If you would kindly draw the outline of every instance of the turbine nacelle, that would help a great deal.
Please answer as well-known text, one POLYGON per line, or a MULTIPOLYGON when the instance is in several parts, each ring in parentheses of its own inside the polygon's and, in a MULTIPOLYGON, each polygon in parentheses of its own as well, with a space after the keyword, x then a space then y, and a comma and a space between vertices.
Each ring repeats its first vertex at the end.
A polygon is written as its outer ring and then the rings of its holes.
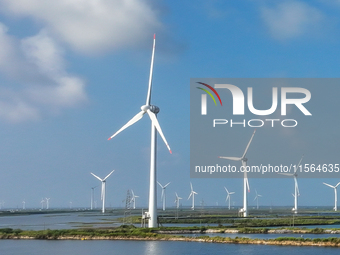
POLYGON ((149 110, 155 114, 158 114, 160 110, 160 108, 154 105, 143 105, 142 107, 141 105, 141 110, 145 112, 147 112, 149 110))

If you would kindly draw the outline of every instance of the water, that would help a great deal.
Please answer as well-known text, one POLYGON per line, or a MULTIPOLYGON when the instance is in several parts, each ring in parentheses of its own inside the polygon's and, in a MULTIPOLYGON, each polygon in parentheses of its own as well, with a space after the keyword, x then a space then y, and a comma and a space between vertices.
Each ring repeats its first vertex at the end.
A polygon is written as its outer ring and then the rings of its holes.
POLYGON ((51 255, 63 255, 74 254, 91 255, 95 254, 108 255, 128 255, 137 254, 154 255, 193 254, 197 255, 210 254, 236 254, 255 255, 259 254, 264 255, 288 255, 300 253, 300 254, 317 255, 321 254, 334 255, 339 255, 339 248, 327 247, 307 247, 285 246, 257 245, 225 244, 190 242, 156 241, 126 241, 114 240, 110 241, 106 240, 100 241, 73 241, 33 240, 0 240, 0 253, 8 255, 17 255, 21 254, 30 255, 42 254, 45 253, 51 255))
POLYGON ((107 215, 96 212, 92 212, 80 213, 73 212, 71 213, 47 214, 19 215, 7 216, 0 217, 0 228, 7 228, 27 230, 33 230, 56 229, 68 229, 84 227, 107 227, 118 226, 122 224, 114 221, 118 216, 107 215))

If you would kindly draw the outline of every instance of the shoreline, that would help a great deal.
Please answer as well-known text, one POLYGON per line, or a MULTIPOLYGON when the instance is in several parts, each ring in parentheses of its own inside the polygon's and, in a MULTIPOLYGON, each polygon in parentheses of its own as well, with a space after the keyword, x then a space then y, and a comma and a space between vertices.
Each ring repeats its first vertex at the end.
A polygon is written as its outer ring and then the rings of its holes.
MULTIPOLYGON (((230 233, 237 234, 242 232, 236 229, 207 229, 203 231, 201 230, 151 230, 145 229, 138 233, 125 229, 125 233, 121 228, 118 233, 111 230, 91 230, 87 232, 83 230, 55 230, 33 231, 24 231, 16 233, 0 233, 0 239, 5 240, 79 240, 83 241, 92 240, 116 240, 139 241, 169 241, 192 242, 218 243, 231 244, 247 244, 266 245, 289 246, 303 246, 336 247, 340 247, 340 238, 336 237, 324 238, 313 238, 315 239, 306 238, 284 237, 284 235, 289 233, 304 234, 311 233, 311 230, 299 229, 271 229, 266 232, 268 235, 273 234, 283 234, 283 236, 275 239, 252 239, 244 237, 237 237, 233 238, 229 237, 213 236, 215 237, 207 236, 175 236, 180 234, 217 233, 230 233)), ((327 229, 324 233, 340 234, 340 230, 335 230, 327 229)), ((322 237, 322 233, 319 233, 320 237, 322 237)))

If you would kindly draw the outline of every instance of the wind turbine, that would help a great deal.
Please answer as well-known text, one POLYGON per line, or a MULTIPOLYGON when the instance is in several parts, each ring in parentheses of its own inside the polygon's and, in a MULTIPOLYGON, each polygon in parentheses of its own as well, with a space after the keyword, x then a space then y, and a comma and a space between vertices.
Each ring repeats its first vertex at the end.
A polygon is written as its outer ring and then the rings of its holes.
POLYGON ((192 183, 190 181, 191 191, 191 192, 188 198, 188 201, 192 195, 192 205, 191 209, 194 210, 195 204, 194 200, 195 201, 194 197, 196 193, 197 196, 198 192, 197 194, 193 189, 192 183))
POLYGON ((136 196, 133 191, 134 190, 131 190, 132 194, 131 202, 133 202, 133 209, 137 208, 136 207, 136 198, 140 197, 138 196, 136 196))
POLYGON ((94 192, 95 188, 99 187, 97 186, 93 186, 95 187, 91 187, 91 207, 90 205, 91 210, 93 210, 94 200, 94 192))
POLYGON ((170 182, 163 186, 157 181, 157 182, 162 189, 161 198, 161 199, 163 203, 163 211, 165 210, 166 204, 166 188, 170 183, 170 182))
POLYGON ((44 209, 44 205, 45 199, 44 201, 43 197, 40 203, 41 203, 41 209, 44 209))
POLYGON ((22 202, 23 206, 23 208, 21 209, 25 210, 26 209, 25 206, 26 203, 24 199, 22 202))
POLYGON ((328 186, 334 189, 335 201, 335 205, 333 209, 335 210, 333 211, 337 211, 337 188, 340 183, 340 182, 334 186, 331 185, 323 182, 323 184, 328 186))
POLYGON ((229 196, 233 194, 236 192, 229 192, 226 187, 224 187, 227 193, 226 201, 230 200, 229 201, 229 206, 228 207, 230 211, 231 196, 229 196))
POLYGON ((105 213, 105 196, 106 184, 106 180, 114 171, 114 170, 110 172, 106 177, 102 179, 94 174, 92 172, 91 174, 99 180, 101 181, 102 187, 101 192, 102 208, 102 213, 105 213))
POLYGON ((148 87, 148 91, 145 105, 141 106, 141 111, 138 113, 120 129, 107 140, 109 140, 116 136, 116 135, 142 118, 145 113, 147 113, 151 120, 151 142, 150 165, 150 178, 149 201, 149 210, 147 214, 149 216, 149 220, 148 227, 151 228, 157 227, 157 194, 156 171, 156 162, 157 136, 156 130, 157 130, 167 147, 171 154, 172 153, 170 148, 162 131, 157 119, 157 115, 160 109, 156 106, 151 104, 151 95, 152 79, 154 59, 155 47, 155 36, 154 34, 150 71, 148 87))
MULTIPOLYGON (((239 211, 244 214, 242 215, 245 217, 249 216, 248 215, 248 209, 247 192, 247 188, 249 193, 250 191, 249 184, 247 176, 247 172, 245 171, 244 172, 244 189, 243 208, 239 211)), ((248 150, 256 131, 256 129, 255 129, 242 156, 243 157, 224 157, 220 156, 219 158, 221 158, 236 161, 241 161, 243 169, 246 170, 247 162, 246 154, 248 150)))
POLYGON ((259 207, 258 201, 259 197, 262 197, 262 195, 258 194, 256 189, 255 188, 256 197, 255 195, 254 201, 257 200, 257 209, 258 211, 259 207))
POLYGON ((46 200, 46 209, 49 209, 49 202, 50 198, 45 198, 46 200))
POLYGON ((183 198, 179 197, 177 193, 175 192, 176 197, 175 201, 177 210, 179 207, 179 200, 183 198))
POLYGON ((279 174, 289 176, 293 176, 294 178, 294 194, 292 194, 294 198, 294 208, 292 210, 296 215, 298 212, 298 196, 300 196, 299 190, 298 186, 297 177, 298 176, 297 171, 299 167, 304 156, 303 154, 297 166, 294 170, 294 173, 277 173, 279 174))

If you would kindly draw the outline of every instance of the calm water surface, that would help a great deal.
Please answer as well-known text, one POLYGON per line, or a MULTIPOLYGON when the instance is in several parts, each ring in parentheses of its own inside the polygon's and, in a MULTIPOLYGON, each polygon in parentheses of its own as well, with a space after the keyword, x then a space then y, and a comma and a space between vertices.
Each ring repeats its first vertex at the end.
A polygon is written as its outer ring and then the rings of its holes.
POLYGON ((35 240, 0 240, 0 254, 11 255, 17 255, 21 254, 30 255, 42 254, 57 255, 69 255, 79 254, 83 255, 92 254, 110 255, 114 254, 125 255, 137 254, 154 255, 195 254, 195 255, 212 254, 239 254, 252 255, 256 254, 269 255, 273 254, 278 255, 306 254, 311 255, 323 254, 332 255, 339 254, 339 248, 326 247, 302 247, 280 246, 258 245, 222 244, 191 242, 154 241, 120 241, 114 240, 110 241, 106 240, 100 241, 49 241, 43 240, 39 241, 35 240))

